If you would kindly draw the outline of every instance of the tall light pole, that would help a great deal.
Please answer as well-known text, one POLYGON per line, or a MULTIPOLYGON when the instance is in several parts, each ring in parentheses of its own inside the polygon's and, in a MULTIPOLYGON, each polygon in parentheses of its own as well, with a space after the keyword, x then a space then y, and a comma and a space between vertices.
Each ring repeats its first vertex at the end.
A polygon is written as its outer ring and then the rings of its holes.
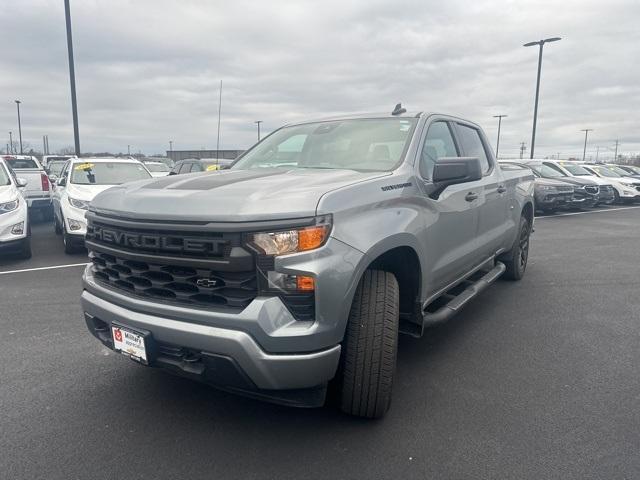
POLYGON ((500 158, 499 157, 498 155, 499 149, 500 135, 502 118, 506 117, 509 115, 501 114, 499 115, 494 115, 493 118, 498 118, 498 130, 497 134, 496 153, 496 159, 500 158))
POLYGON ((614 163, 617 162, 617 155, 619 143, 619 141, 620 140, 616 139, 615 146, 614 163))
POLYGON ((173 151, 173 142, 171 139, 169 142, 169 147, 170 147, 169 149, 170 155, 173 151))
POLYGON ((10 143, 9 142, 10 148, 10 152, 9 150, 8 154, 12 154, 14 153, 13 150, 14 150, 12 137, 12 133, 13 132, 9 131, 10 143))
POLYGON ((544 44, 561 40, 561 37, 553 37, 542 40, 531 42, 524 44, 524 47, 528 47, 536 45, 539 45, 539 54, 537 76, 534 110, 532 137, 530 152, 530 158, 534 159, 535 137, 536 133, 537 117, 541 72, 543 48, 544 44))
POLYGON ((584 147, 583 152, 583 156, 582 160, 584 163, 586 155, 586 150, 588 133, 589 131, 593 131, 593 129, 583 129, 580 131, 584 131, 585 133, 584 147))
POLYGON ((22 138, 21 131, 21 126, 20 107, 21 101, 19 100, 15 100, 15 102, 17 106, 17 114, 19 131, 19 135, 20 153, 22 156, 23 152, 22 138))
POLYGON ((67 39, 68 55, 69 71, 71 95, 72 110, 74 133, 75 151, 75 155, 79 157, 80 155, 80 147, 78 121, 77 106, 76 94, 75 73, 71 24, 70 9, 69 0, 64 0, 67 39))
POLYGON ((259 143, 261 138, 260 131, 260 124, 264 122, 260 120, 254 122, 257 126, 257 138, 259 143))
POLYGON ((130 156, 130 145, 127 145, 128 156, 129 154, 130 156))

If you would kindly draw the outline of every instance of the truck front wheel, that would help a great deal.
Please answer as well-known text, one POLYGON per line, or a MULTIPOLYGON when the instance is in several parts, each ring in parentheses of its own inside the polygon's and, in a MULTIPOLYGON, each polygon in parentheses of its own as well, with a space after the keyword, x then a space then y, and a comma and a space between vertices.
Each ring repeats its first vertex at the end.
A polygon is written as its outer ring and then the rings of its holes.
POLYGON ((389 408, 391 400, 393 378, 395 370, 397 351, 399 319, 399 288, 395 276, 389 272, 367 269, 356 291, 343 344, 340 393, 341 410, 348 414, 370 418, 377 418, 383 416, 389 408))

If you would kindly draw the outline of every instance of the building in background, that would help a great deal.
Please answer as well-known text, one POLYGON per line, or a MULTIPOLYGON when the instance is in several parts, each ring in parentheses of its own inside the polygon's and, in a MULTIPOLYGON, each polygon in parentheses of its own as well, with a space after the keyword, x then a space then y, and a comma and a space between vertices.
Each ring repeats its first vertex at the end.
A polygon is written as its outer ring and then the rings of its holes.
POLYGON ((167 156, 175 162, 181 160, 194 158, 199 159, 205 158, 209 159, 213 158, 228 159, 234 159, 244 152, 244 150, 174 150, 170 151, 166 151, 167 156))

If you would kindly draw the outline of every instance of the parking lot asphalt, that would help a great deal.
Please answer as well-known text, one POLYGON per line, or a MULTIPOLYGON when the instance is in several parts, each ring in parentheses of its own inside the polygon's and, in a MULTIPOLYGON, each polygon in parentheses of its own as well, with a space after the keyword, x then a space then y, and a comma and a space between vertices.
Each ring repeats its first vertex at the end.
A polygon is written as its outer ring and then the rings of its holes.
POLYGON ((640 207, 579 215, 547 217, 537 220, 527 274, 523 282, 497 282, 446 325, 428 331, 422 339, 401 338, 393 405, 385 419, 372 421, 350 418, 331 408, 304 410, 282 407, 242 398, 139 365, 102 347, 86 330, 79 306, 81 266, 3 274, 8 271, 87 262, 85 254, 66 256, 50 224, 34 225, 33 260, 0 260, 0 479, 157 479, 162 478, 253 479, 350 478, 553 479, 640 479, 640 239, 640 207))

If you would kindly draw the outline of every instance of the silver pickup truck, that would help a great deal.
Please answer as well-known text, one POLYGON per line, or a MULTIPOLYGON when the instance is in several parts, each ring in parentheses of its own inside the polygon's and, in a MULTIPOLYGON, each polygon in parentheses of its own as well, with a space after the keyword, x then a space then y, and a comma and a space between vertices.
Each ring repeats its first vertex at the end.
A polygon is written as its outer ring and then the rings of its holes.
POLYGON ((240 157, 229 170, 167 177, 109 188, 94 199, 86 216, 88 223, 86 242, 91 261, 83 276, 82 304, 87 327, 105 345, 144 365, 159 367, 239 393, 294 406, 320 406, 328 398, 337 399, 344 412, 365 417, 381 417, 389 408, 399 332, 419 336, 431 325, 444 322, 500 276, 518 281, 525 272, 534 215, 532 174, 529 170, 501 171, 479 125, 447 115, 405 112, 399 105, 393 113, 352 116, 287 125, 271 134, 240 157))
POLYGON ((27 183, 24 192, 25 201, 27 201, 29 212, 40 211, 47 218, 52 218, 53 210, 52 210, 51 187, 47 173, 40 163, 35 157, 28 155, 8 155, 3 157, 6 163, 16 176, 24 179, 27 183))

